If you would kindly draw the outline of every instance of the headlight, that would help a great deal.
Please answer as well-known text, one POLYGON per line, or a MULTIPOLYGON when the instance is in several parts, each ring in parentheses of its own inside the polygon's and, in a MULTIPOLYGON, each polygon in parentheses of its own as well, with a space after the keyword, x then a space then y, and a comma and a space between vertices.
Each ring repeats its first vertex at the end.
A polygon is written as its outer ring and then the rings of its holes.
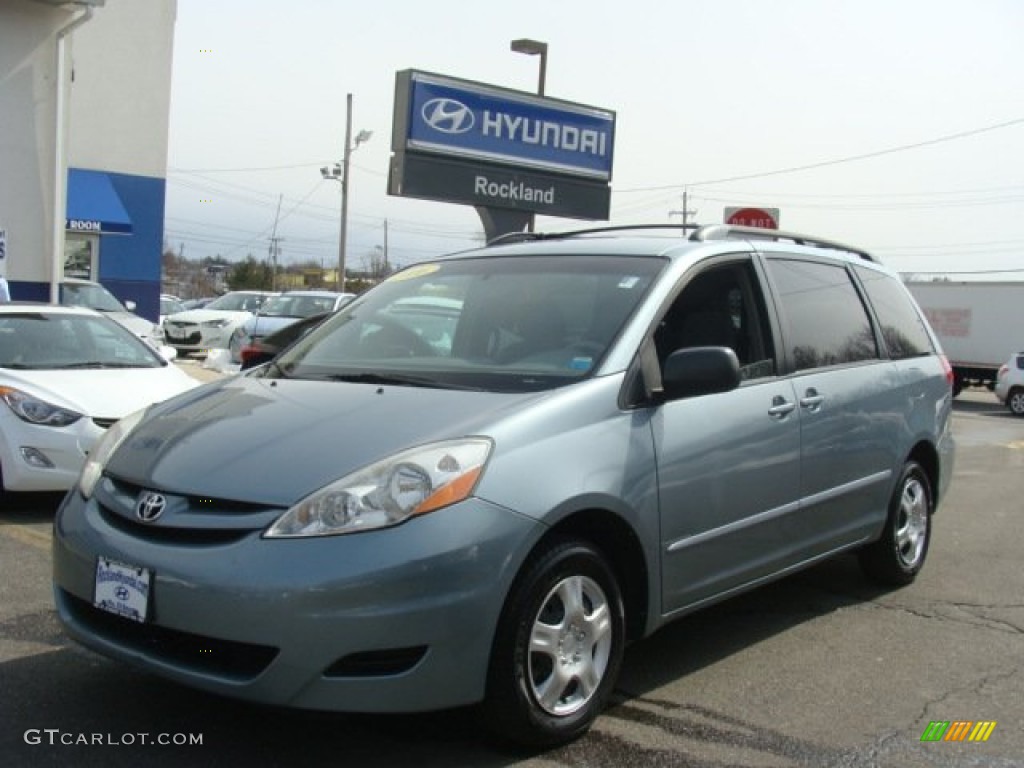
POLYGON ((231 322, 230 319, 224 318, 220 318, 222 319, 217 319, 206 321, 200 324, 204 327, 213 328, 222 328, 226 326, 231 322))
POLYGON ((402 452, 356 472, 317 491, 293 506, 266 531, 265 537, 295 537, 346 534, 398 525, 413 516, 430 512, 463 500, 471 494, 483 470, 491 450, 491 442, 483 438, 467 438, 430 444, 402 452))
POLYGON ((37 425, 59 427, 64 427, 74 423, 83 417, 80 413, 54 405, 15 388, 2 386, 0 390, 0 398, 4 401, 14 414, 24 421, 37 425))
POLYGON ((144 415, 146 409, 142 409, 124 417, 111 426, 95 446, 89 455, 83 467, 79 480, 79 490, 86 499, 90 498, 96 485, 100 478, 107 462, 128 435, 133 431, 144 415))

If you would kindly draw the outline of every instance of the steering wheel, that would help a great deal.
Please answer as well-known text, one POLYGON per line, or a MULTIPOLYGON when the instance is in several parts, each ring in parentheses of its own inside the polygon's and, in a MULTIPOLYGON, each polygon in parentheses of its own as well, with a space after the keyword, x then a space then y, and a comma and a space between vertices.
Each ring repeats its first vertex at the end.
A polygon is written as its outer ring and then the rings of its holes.
POLYGON ((379 330, 374 330, 361 340, 360 345, 375 357, 417 357, 436 356, 436 352, 432 346, 412 330, 393 319, 385 316, 378 315, 373 318, 372 323, 380 326, 379 330))

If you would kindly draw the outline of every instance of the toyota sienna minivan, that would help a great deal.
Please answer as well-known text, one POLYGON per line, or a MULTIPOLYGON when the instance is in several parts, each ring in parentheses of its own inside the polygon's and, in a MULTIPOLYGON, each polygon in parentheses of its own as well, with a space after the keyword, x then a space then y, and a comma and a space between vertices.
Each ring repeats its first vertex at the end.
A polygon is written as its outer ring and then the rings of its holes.
POLYGON ((264 366, 206 385, 119 421, 94 451, 54 521, 54 595, 68 634, 95 651, 190 686, 249 700, 309 709, 384 713, 421 711, 473 704, 501 738, 540 747, 574 739, 588 728, 612 693, 626 646, 682 615, 842 553, 855 553, 869 578, 892 587, 913 582, 927 558, 932 518, 952 476, 951 370, 921 312, 896 276, 861 250, 800 235, 715 226, 681 236, 658 229, 534 234, 409 267, 368 291, 264 366))

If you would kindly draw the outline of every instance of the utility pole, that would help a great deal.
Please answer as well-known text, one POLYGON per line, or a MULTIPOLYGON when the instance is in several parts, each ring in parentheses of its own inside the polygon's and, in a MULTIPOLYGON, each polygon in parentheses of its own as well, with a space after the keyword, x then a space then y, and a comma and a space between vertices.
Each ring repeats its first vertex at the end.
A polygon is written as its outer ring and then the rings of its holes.
POLYGON ((280 251, 278 244, 280 240, 276 235, 283 193, 280 193, 272 232, 270 239, 269 254, 272 270, 271 290, 277 291, 277 258, 280 251))
POLYGON ((345 274, 349 177, 349 170, 351 153, 357 149, 363 143, 370 139, 372 131, 362 130, 356 135, 353 146, 352 133, 352 94, 346 94, 346 126, 342 159, 342 163, 336 163, 333 168, 325 166, 320 169, 323 178, 340 182, 341 192, 339 238, 338 255, 338 271, 337 290, 343 293, 345 289, 345 274))
POLYGON ((346 101, 346 126, 342 161, 343 167, 341 181, 341 214, 339 238, 339 271, 338 288, 339 292, 345 292, 345 273, 346 251, 348 199, 348 189, 351 147, 352 117, 352 94, 348 93, 346 101))
POLYGON ((689 222, 689 216, 696 216, 697 210, 688 208, 688 191, 685 186, 682 198, 682 210, 669 210, 669 216, 677 215, 681 216, 682 222, 682 236, 686 238, 686 229, 689 222))
POLYGON ((388 219, 384 218, 384 223, 383 250, 384 268, 384 275, 385 277, 389 275, 388 250, 388 219))

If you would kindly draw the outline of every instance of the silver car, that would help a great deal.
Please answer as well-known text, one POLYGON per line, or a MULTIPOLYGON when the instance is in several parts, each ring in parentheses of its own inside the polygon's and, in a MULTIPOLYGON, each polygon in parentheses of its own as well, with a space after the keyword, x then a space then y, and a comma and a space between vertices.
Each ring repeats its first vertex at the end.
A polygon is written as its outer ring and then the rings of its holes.
POLYGON ((586 731, 612 693, 626 645, 682 615, 846 551, 856 553, 870 578, 894 587, 912 582, 925 563, 934 511, 952 476, 951 370, 921 313, 896 276, 860 251, 803 236, 712 226, 682 238, 653 232, 535 235, 407 268, 361 296, 261 368, 209 385, 120 421, 95 451, 55 519, 54 599, 68 634, 102 654, 210 692, 301 708, 371 712, 422 711, 477 703, 486 723, 505 738, 542 747, 570 740, 586 731))

